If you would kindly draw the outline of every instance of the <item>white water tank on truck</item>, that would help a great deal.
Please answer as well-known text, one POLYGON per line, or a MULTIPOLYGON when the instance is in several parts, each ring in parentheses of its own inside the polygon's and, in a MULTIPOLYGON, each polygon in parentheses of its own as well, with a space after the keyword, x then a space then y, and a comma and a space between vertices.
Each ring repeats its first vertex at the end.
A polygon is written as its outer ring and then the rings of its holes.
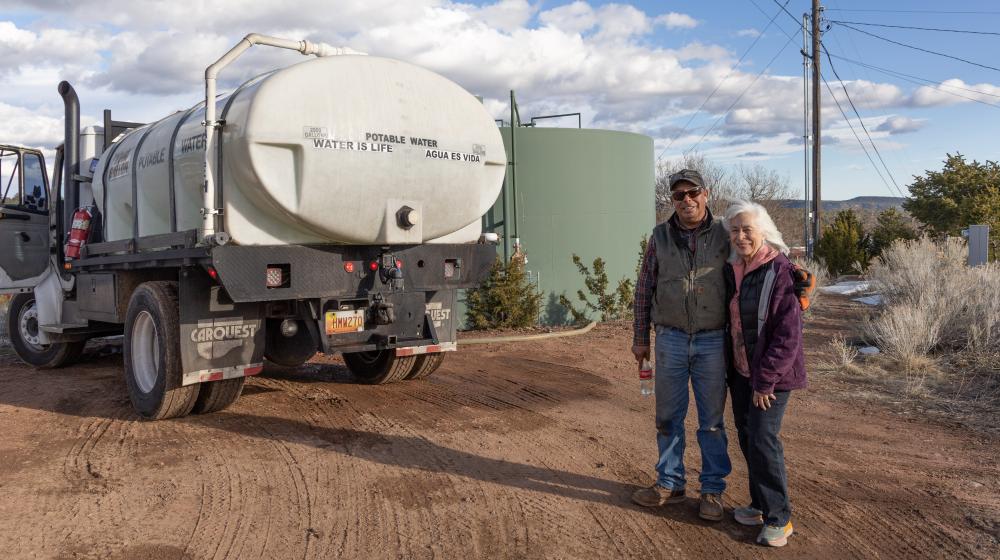
MULTIPOLYGON (((268 245, 327 243, 360 244, 419 244, 447 236, 451 242, 477 239, 480 220, 499 195, 507 160, 502 139, 491 115, 474 96, 446 78, 402 61, 370 56, 342 55, 318 58, 254 78, 216 101, 218 119, 225 121, 218 141, 217 194, 225 231, 235 244, 268 245)), ((93 181, 94 200, 105 216, 105 241, 111 241, 202 228, 204 173, 204 103, 127 133, 101 156, 93 181)))

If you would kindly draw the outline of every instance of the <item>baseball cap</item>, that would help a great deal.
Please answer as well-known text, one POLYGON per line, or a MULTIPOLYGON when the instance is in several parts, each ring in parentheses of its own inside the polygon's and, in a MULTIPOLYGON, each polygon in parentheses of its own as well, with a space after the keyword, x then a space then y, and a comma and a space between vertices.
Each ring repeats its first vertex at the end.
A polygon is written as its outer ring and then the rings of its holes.
POLYGON ((697 170, 689 169, 684 169, 672 174, 669 178, 670 189, 673 189, 679 182, 689 182, 699 187, 705 187, 704 180, 701 174, 697 170))

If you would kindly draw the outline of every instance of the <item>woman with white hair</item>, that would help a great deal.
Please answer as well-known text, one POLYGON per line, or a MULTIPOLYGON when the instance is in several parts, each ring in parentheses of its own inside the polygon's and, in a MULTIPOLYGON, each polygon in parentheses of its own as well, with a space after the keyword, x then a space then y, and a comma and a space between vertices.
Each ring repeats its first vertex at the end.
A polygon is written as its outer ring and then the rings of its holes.
POLYGON ((764 525, 756 541, 771 546, 784 546, 793 531, 783 450, 779 435, 782 419, 792 390, 806 387, 802 333, 801 307, 795 292, 795 267, 787 258, 788 248, 765 208, 753 202, 737 201, 728 208, 725 219, 731 245, 731 256, 725 267, 731 349, 728 379, 739 443, 747 463, 751 503, 746 507, 735 508, 735 521, 745 525, 764 525))

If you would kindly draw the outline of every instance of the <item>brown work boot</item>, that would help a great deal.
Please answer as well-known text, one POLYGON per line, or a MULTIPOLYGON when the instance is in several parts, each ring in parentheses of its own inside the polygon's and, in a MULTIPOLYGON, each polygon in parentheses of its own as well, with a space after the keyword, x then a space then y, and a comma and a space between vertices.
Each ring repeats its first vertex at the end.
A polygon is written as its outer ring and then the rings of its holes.
POLYGON ((706 520, 713 521, 721 521, 724 516, 724 508, 721 494, 713 493, 702 493, 701 496, 699 511, 699 517, 706 520))
POLYGON ((654 483, 654 486, 639 489, 632 494, 632 500, 637 504, 646 507, 655 507, 667 504, 683 502, 685 498, 685 489, 669 489, 654 483))

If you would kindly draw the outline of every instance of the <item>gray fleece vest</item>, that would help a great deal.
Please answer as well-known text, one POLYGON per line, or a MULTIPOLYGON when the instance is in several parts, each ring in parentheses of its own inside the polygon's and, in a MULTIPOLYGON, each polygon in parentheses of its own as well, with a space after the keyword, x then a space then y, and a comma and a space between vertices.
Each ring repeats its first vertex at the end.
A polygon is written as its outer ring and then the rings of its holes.
POLYGON ((686 244, 666 221, 653 229, 658 264, 657 279, 651 314, 653 324, 679 329, 691 334, 701 331, 723 329, 727 323, 726 287, 723 269, 730 252, 729 237, 722 220, 714 219, 710 225, 697 232, 696 250, 692 253, 686 244))

